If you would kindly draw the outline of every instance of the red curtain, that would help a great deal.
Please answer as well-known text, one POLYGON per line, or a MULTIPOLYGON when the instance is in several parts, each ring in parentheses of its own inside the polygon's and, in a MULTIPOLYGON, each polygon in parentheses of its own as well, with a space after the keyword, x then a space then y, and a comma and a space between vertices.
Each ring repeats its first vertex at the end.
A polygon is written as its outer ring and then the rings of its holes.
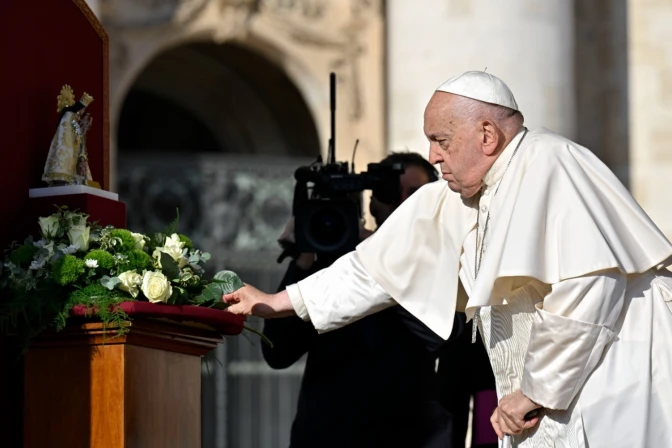
POLYGON ((1 158, 0 191, 2 195, 2 218, 0 222, 0 244, 4 247, 12 240, 22 240, 25 236, 28 215, 28 189, 44 186, 41 176, 51 140, 58 124, 57 97, 63 84, 70 84, 78 100, 85 91, 93 96, 95 101, 87 109, 93 118, 93 124, 87 138, 90 166, 93 178, 106 189, 108 185, 108 89, 107 69, 108 49, 107 36, 83 0, 3 0, 0 4, 0 153, 1 158))

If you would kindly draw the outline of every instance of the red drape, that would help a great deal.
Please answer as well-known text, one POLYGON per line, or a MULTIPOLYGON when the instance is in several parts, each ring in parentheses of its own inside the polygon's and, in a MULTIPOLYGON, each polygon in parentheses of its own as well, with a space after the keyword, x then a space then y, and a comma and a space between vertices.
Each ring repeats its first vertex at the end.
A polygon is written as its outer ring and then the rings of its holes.
POLYGON ((41 176, 51 140, 58 124, 57 97, 63 84, 70 84, 78 100, 85 91, 93 96, 95 101, 87 109, 93 118, 93 124, 87 138, 90 168, 94 179, 107 189, 109 178, 108 157, 108 80, 107 76, 108 44, 106 34, 83 0, 1 0, 0 9, 0 191, 2 198, 2 218, 0 222, 0 243, 3 247, 12 240, 25 238, 28 218, 28 189, 43 186, 41 176))

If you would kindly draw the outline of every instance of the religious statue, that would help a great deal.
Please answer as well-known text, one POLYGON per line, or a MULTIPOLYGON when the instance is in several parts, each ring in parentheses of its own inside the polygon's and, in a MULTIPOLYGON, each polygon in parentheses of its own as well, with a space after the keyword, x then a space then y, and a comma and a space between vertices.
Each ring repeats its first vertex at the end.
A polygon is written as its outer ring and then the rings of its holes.
POLYGON ((74 92, 69 85, 64 85, 58 97, 57 111, 60 115, 57 131, 52 140, 44 170, 42 180, 46 182, 51 186, 68 185, 94 185, 88 163, 88 158, 86 146, 86 136, 92 122, 92 116, 84 111, 93 100, 89 94, 84 93, 79 101, 75 102, 74 92))

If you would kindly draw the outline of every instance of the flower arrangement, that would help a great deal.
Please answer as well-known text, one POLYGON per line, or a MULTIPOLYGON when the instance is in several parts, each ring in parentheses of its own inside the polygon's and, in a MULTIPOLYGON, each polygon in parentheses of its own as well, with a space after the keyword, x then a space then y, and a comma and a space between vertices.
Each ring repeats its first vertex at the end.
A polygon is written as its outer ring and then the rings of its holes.
POLYGON ((88 222, 86 214, 71 211, 61 206, 52 216, 38 218, 42 238, 29 237, 21 244, 13 243, 6 252, 0 273, 0 329, 4 332, 11 331, 23 339, 26 349, 32 338, 47 329, 63 330, 73 306, 83 305, 102 321, 105 327, 114 326, 120 336, 128 330, 123 323, 130 318, 118 305, 124 301, 141 300, 157 303, 200 306, 223 309, 227 305, 221 302, 222 295, 239 289, 243 284, 236 274, 230 271, 222 271, 207 280, 204 267, 211 255, 195 248, 188 237, 177 233, 178 218, 165 229, 151 236, 88 222))

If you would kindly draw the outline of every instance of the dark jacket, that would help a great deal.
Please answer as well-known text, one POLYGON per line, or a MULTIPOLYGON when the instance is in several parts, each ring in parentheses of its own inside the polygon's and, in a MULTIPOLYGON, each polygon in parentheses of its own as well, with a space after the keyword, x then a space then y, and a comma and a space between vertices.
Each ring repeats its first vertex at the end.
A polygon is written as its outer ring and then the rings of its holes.
MULTIPOLYGON (((287 368, 296 362, 303 354, 308 353, 297 410, 291 434, 291 448, 367 447, 446 448, 451 446, 450 416, 439 403, 435 362, 439 349, 446 346, 445 342, 401 307, 395 306, 337 330, 319 336, 310 322, 305 322, 296 317, 266 320, 263 332, 274 343, 274 348, 263 346, 263 356, 271 367, 277 369, 287 368)), ((298 269, 292 262, 280 287, 299 281, 312 273, 298 269)), ((457 319, 454 330, 456 335, 462 332, 463 320, 457 319)))

